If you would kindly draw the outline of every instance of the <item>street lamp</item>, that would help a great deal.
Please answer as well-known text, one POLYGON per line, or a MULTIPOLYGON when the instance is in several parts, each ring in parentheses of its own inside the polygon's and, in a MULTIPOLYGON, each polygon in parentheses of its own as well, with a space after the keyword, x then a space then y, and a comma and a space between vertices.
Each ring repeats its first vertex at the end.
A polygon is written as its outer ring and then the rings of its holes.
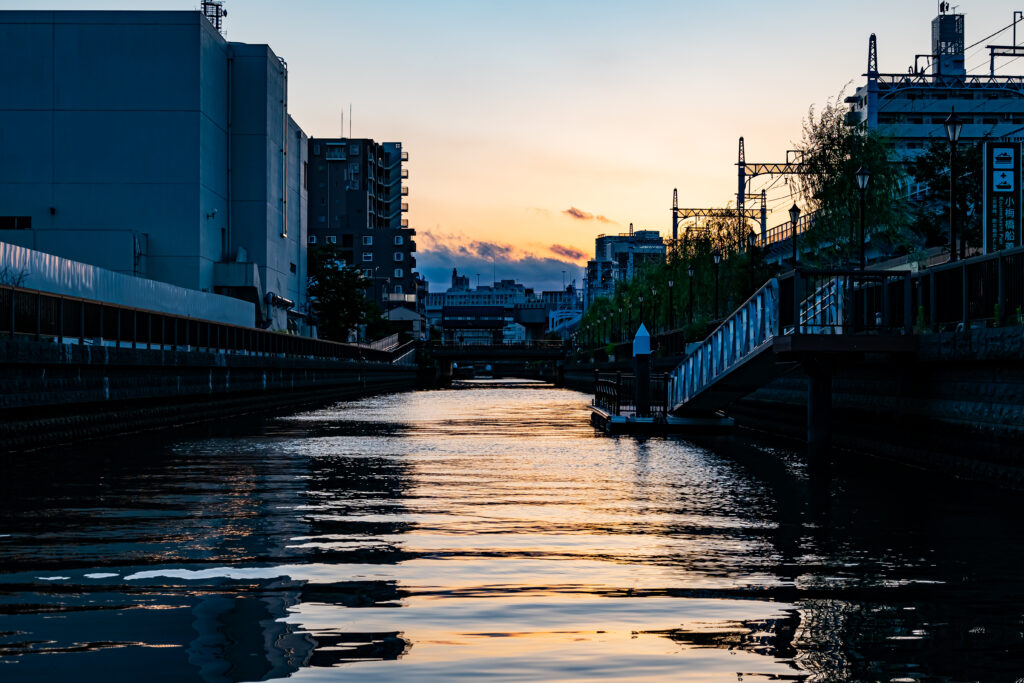
POLYGON ((714 309, 716 321, 719 316, 719 267, 722 256, 721 252, 717 249, 713 252, 713 257, 715 268, 715 288, 714 309))
POLYGON ((623 310, 621 306, 618 309, 617 330, 617 334, 616 336, 618 341, 621 342, 622 340, 622 328, 621 321, 623 310))
POLYGON ((640 324, 643 325, 644 323, 644 307, 643 305, 644 299, 643 295, 638 295, 638 301, 640 305, 640 324))
POLYGON ((794 270, 796 269, 798 258, 797 253, 797 225, 801 212, 800 208, 794 203, 789 212, 792 229, 793 264, 794 270))
MULTIPOLYGON (((953 108, 949 117, 945 120, 944 124, 947 137, 950 143, 950 200, 949 215, 950 255, 951 262, 957 260, 955 211, 956 203, 955 187, 957 146, 962 130, 962 122, 955 112, 955 108, 953 108)), ((961 236, 960 258, 965 257, 965 241, 961 236)))
POLYGON ((860 270, 864 271, 866 267, 865 252, 865 201, 866 191, 870 182, 871 172, 866 166, 862 166, 855 174, 857 184, 859 192, 860 231, 859 235, 860 249, 860 270))
POLYGON ((652 331, 656 331, 657 323, 658 304, 656 296, 657 292, 656 288, 652 286, 651 290, 652 300, 651 298, 652 306, 652 331))
POLYGON ((674 305, 673 294, 674 280, 670 278, 667 282, 669 290, 669 330, 674 329, 674 305))
POLYGON ((691 262, 688 266, 687 271, 689 279, 688 296, 689 299, 688 304, 688 321, 692 326, 693 320, 693 282, 695 271, 693 264, 691 262))

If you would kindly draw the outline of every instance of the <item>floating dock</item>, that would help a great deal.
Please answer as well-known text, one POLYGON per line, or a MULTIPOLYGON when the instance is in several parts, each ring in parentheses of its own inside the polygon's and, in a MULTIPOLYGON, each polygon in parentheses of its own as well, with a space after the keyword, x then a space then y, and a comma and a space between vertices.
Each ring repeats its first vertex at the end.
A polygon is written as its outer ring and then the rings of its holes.
POLYGON ((672 416, 642 417, 614 414, 592 404, 591 409, 591 424, 609 434, 630 433, 652 434, 725 433, 732 429, 734 422, 732 418, 721 416, 699 417, 676 417, 672 416))

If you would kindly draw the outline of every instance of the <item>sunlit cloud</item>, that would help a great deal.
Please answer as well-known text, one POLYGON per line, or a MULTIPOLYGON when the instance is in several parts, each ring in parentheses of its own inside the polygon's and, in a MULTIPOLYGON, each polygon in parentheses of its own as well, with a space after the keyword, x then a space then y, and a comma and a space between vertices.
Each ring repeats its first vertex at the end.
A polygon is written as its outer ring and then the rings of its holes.
POLYGON ((594 218, 593 214, 583 211, 573 206, 563 211, 564 214, 568 215, 573 218, 581 220, 590 220, 594 218))
POLYGON ((572 247, 568 247, 563 245, 556 244, 549 247, 551 252, 559 256, 575 261, 579 261, 585 257, 585 253, 572 247))
POLYGON ((603 215, 596 215, 582 210, 572 205, 570 208, 562 211, 562 213, 578 220, 585 220, 583 221, 593 220, 604 223, 608 223, 617 224, 617 221, 610 219, 603 215))
POLYGON ((565 257, 559 258, 537 254, 506 243, 469 239, 464 234, 431 232, 420 234, 416 268, 431 284, 431 291, 442 291, 449 286, 452 269, 470 277, 473 286, 490 284, 494 280, 513 279, 538 291, 560 289, 563 282, 580 284, 582 268, 576 263, 585 255, 574 248, 557 245, 548 248, 551 253, 565 257))

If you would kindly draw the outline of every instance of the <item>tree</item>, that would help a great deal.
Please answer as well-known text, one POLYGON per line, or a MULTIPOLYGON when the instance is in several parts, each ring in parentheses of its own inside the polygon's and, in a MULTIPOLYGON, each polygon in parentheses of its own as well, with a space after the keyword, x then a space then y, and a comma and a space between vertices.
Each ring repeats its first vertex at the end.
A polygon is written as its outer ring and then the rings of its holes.
POLYGON ((309 293, 318 322, 319 337, 339 341, 348 341, 350 332, 358 326, 372 320, 375 307, 366 297, 365 290, 370 284, 359 269, 344 265, 336 245, 315 246, 308 250, 309 293))
MULTIPOLYGON (((920 183, 924 191, 913 197, 911 214, 912 218, 911 226, 926 246, 947 246, 949 241, 949 175, 950 143, 945 139, 936 139, 931 142, 924 153, 910 163, 908 170, 915 182, 920 183)), ((978 142, 974 144, 961 142, 958 146, 956 190, 957 198, 957 230, 965 235, 969 245, 980 247, 982 243, 981 207, 982 197, 982 143, 978 142)))
POLYGON ((803 124, 803 137, 799 147, 802 172, 798 177, 798 191, 805 213, 813 212, 813 229, 799 238, 812 247, 811 261, 828 263, 844 251, 849 262, 858 262, 860 252, 859 213, 860 192, 856 180, 856 173, 863 166, 872 172, 865 196, 865 236, 885 251, 905 250, 914 246, 913 234, 908 230, 908 213, 905 198, 906 174, 900 165, 891 161, 886 143, 880 136, 862 126, 847 126, 841 97, 829 101, 818 115, 812 106, 803 124))

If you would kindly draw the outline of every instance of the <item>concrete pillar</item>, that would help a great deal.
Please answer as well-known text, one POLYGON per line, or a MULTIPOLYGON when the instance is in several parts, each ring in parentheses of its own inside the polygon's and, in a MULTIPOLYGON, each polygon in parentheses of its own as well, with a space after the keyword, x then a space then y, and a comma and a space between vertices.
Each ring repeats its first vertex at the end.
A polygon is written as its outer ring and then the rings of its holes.
POLYGON ((804 362, 804 368, 808 378, 807 415, 807 440, 809 452, 813 455, 828 453, 831 444, 832 400, 832 388, 833 370, 830 363, 817 359, 810 359, 804 362))

